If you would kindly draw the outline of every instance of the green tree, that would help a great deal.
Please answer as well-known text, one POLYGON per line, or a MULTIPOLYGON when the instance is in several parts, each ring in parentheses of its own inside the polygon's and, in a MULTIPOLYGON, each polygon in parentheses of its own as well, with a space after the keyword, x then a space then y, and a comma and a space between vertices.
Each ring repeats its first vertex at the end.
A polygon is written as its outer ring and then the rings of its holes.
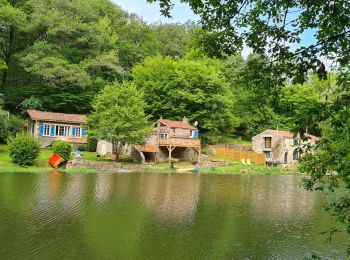
POLYGON ((9 154, 12 159, 13 163, 14 163, 21 166, 33 166, 40 154, 40 148, 41 146, 40 141, 35 138, 31 135, 25 134, 19 134, 14 137, 10 137, 8 142, 9 154))
POLYGON ((230 132, 237 123, 237 118, 232 115, 233 96, 225 79, 220 71, 221 67, 220 61, 204 57, 200 57, 193 59, 190 53, 187 57, 177 60, 167 57, 158 56, 153 58, 146 58, 142 64, 134 67, 132 75, 135 83, 145 94, 145 99, 148 106, 146 111, 156 119, 161 116, 172 119, 180 119, 185 115, 193 122, 198 121, 200 130, 207 141, 215 141, 214 138, 221 132, 230 132))
POLYGON ((113 151, 118 157, 121 153, 123 148, 126 144, 131 144, 129 145, 144 143, 144 139, 151 133, 151 125, 148 120, 149 118, 144 111, 146 105, 143 99, 143 95, 141 91, 137 90, 136 86, 129 82, 125 81, 120 84, 116 83, 106 86, 100 94, 96 98, 93 103, 93 112, 88 118, 88 122, 91 129, 90 132, 98 138, 111 142, 113 146, 113 151))
POLYGON ((24 114, 30 109, 39 110, 43 110, 42 101, 40 99, 33 96, 31 96, 31 97, 24 100, 22 102, 19 106, 22 114, 24 114))
POLYGON ((0 108, 0 143, 5 143, 8 136, 8 130, 9 126, 8 113, 0 108))

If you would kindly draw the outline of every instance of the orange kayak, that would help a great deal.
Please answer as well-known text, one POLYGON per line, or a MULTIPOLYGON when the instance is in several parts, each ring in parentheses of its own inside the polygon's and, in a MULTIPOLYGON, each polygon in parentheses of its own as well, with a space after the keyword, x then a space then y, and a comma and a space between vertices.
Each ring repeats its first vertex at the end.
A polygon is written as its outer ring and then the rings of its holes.
POLYGON ((65 161, 62 157, 61 158, 58 154, 54 153, 49 159, 49 162, 54 168, 58 168, 61 163, 65 161))

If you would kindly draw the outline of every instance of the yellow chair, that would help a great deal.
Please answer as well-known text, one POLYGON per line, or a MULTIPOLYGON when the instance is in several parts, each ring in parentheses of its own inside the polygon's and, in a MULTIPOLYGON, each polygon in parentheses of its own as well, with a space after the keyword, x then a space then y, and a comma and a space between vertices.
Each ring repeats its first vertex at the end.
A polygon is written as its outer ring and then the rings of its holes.
POLYGON ((250 159, 247 159, 247 165, 251 166, 252 165, 250 159))
POLYGON ((244 158, 243 160, 242 158, 242 163, 243 165, 247 165, 244 158))

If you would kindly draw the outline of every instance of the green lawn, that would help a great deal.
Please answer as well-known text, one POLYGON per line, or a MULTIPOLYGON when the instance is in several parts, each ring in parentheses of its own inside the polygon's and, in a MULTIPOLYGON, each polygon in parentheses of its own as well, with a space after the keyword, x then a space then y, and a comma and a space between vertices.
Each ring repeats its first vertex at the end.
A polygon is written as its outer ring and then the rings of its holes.
POLYGON ((6 145, 0 145, 0 172, 40 172, 50 170, 52 170, 52 168, 48 162, 49 157, 53 154, 52 153, 51 151, 43 148, 38 159, 34 166, 28 167, 20 167, 12 163, 8 150, 6 145))
MULTIPOLYGON (((276 174, 292 174, 297 172, 296 169, 289 169, 278 167, 269 167, 261 165, 255 165, 249 166, 243 165, 238 161, 213 157, 210 158, 217 160, 229 161, 233 163, 232 165, 220 167, 214 167, 202 170, 201 173, 208 174, 259 174, 263 175, 276 174)), ((52 151, 48 149, 42 149, 39 157, 35 165, 30 167, 21 167, 16 165, 11 162, 11 158, 9 157, 8 150, 6 145, 0 145, 0 172, 45 172, 54 170, 49 164, 48 160, 52 154, 52 151)), ((169 168, 169 163, 156 163, 157 168, 153 169, 145 169, 144 172, 175 172, 175 170, 169 168)), ((83 152, 84 159, 88 161, 98 161, 97 157, 95 152, 83 152)), ((182 162, 175 163, 175 166, 184 168, 192 166, 191 162, 186 161, 182 162)), ((86 169, 70 169, 69 172, 96 172, 96 170, 86 169)), ((137 163, 130 163, 124 162, 123 166, 133 165, 137 165, 137 163)))

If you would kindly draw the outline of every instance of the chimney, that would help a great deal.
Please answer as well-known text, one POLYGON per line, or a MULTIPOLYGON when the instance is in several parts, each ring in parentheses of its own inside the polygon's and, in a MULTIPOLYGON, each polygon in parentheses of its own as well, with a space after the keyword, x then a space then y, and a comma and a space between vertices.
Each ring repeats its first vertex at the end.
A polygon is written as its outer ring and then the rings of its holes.
POLYGON ((183 123, 189 124, 189 121, 187 117, 185 115, 182 120, 183 123))

